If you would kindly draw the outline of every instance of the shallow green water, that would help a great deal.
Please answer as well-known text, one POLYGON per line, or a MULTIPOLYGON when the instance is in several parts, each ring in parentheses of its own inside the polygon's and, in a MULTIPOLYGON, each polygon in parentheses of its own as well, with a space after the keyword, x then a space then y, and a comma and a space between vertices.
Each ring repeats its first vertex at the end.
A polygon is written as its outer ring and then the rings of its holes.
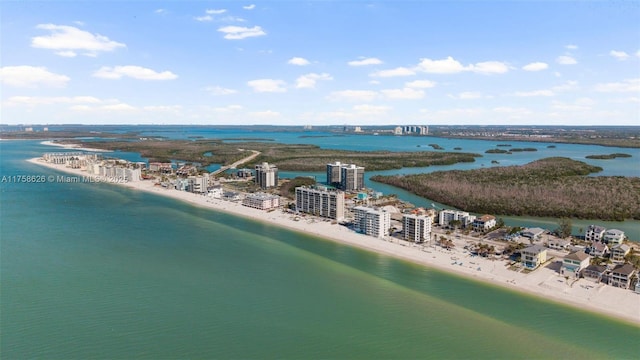
MULTIPOLYGON (((266 225, 191 206, 168 199, 104 184, 2 184, 0 188, 0 268, 1 272, 0 315, 0 357, 4 359, 29 358, 64 359, 83 358, 485 358, 634 358, 640 349, 638 342, 639 328, 607 318, 460 278, 394 259, 266 225)), ((0 142, 2 175, 52 172, 22 161, 43 151, 35 142, 0 142)))

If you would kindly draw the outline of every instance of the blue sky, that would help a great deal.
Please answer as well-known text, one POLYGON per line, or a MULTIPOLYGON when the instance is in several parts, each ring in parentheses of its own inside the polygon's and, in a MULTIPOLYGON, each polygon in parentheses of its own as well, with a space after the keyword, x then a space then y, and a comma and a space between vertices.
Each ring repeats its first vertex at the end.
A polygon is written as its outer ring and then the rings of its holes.
POLYGON ((640 125, 640 3, 636 1, 496 1, 309 1, 242 2, 180 1, 85 1, 2 1, 1 20, 1 124, 223 124, 368 125, 437 124, 640 125))

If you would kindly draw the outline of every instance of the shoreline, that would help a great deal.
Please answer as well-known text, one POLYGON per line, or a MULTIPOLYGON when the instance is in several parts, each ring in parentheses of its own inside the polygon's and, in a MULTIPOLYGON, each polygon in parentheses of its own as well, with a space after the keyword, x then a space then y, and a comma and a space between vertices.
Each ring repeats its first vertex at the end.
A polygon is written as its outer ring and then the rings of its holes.
POLYGON ((82 147, 78 144, 71 144, 73 143, 67 144, 57 143, 57 142, 50 140, 46 140, 39 143, 42 145, 60 147, 64 149, 68 149, 81 151, 98 152, 112 152, 112 150, 105 150, 96 148, 92 148, 82 147))
MULTIPOLYGON (((636 326, 640 325, 640 295, 628 289, 622 289, 581 279, 570 285, 566 281, 553 267, 553 261, 528 274, 519 273, 508 269, 506 261, 485 259, 477 256, 473 257, 464 250, 457 247, 450 251, 428 245, 401 244, 396 242, 379 239, 354 232, 343 226, 309 216, 294 220, 295 215, 283 212, 279 210, 268 212, 247 207, 237 203, 181 191, 155 186, 153 182, 144 180, 137 182, 117 183, 124 187, 168 197, 197 206, 223 212, 273 226, 277 226, 337 243, 347 245, 410 262, 472 280, 532 296, 559 304, 602 315, 636 326)), ((44 162, 41 158, 33 158, 25 161, 55 170, 79 176, 92 176, 81 170, 44 162)))

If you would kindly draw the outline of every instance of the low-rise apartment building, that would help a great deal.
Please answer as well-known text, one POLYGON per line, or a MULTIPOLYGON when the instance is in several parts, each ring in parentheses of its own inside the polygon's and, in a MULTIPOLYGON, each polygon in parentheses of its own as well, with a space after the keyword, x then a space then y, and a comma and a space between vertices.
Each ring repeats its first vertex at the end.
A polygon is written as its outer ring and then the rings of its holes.
POLYGON ((247 194, 242 201, 242 205, 249 207, 254 208, 261 210, 268 210, 278 208, 280 205, 280 197, 276 195, 269 194, 263 193, 254 193, 250 194, 247 194))

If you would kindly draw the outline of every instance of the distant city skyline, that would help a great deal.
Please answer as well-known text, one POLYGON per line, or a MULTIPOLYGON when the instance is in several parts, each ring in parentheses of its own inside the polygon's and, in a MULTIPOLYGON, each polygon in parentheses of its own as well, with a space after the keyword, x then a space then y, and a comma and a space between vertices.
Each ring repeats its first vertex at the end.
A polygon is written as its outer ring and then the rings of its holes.
POLYGON ((235 1, 31 2, 3 1, 0 25, 2 59, 0 68, 1 92, 0 124, 65 124, 340 125, 636 125, 640 124, 640 4, 633 1, 600 2, 416 1, 313 1, 307 2, 259 1, 242 3, 235 1))

